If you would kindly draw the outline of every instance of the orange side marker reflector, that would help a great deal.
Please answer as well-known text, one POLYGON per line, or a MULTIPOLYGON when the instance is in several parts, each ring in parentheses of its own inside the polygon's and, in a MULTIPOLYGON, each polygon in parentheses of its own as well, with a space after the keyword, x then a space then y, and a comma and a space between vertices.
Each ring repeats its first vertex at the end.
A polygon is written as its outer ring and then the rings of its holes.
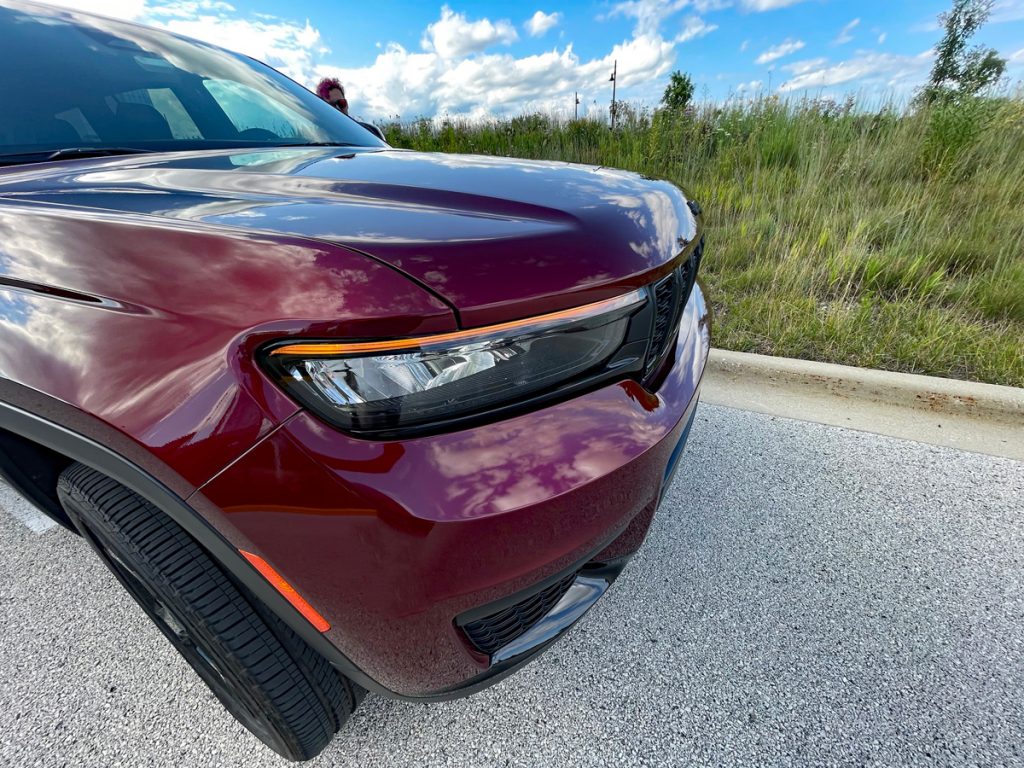
POLYGON ((330 625, 272 566, 259 556, 243 550, 239 550, 254 568, 278 591, 320 632, 326 632, 330 629, 330 625))

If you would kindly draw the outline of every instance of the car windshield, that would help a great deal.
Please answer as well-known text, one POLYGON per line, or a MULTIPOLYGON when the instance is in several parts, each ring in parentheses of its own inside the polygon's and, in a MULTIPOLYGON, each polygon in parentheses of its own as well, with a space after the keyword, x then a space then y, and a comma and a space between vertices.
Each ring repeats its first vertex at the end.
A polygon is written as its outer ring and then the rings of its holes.
POLYGON ((280 73, 249 58, 153 29, 48 7, 0 2, 0 100, 5 114, 0 119, 0 160, 6 163, 98 154, 312 144, 382 147, 386 145, 360 125, 280 73))

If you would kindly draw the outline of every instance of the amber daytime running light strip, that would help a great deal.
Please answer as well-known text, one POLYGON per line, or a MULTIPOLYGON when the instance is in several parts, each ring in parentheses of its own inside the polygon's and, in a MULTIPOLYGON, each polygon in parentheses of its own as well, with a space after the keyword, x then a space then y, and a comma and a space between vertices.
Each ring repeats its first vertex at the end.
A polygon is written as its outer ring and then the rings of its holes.
POLYGON ((343 343, 310 343, 292 344, 275 348, 270 352, 271 356, 328 356, 417 350, 425 347, 500 335, 510 331, 529 332, 567 321, 580 320, 636 305, 645 299, 644 289, 637 289, 627 294, 574 308, 533 317, 479 328, 421 337, 378 341, 343 343))

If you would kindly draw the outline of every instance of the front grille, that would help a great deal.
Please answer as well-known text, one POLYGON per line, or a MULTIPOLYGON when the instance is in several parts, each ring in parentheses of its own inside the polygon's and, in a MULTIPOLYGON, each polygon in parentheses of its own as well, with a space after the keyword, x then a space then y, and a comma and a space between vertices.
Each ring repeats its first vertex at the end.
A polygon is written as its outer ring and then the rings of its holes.
POLYGON ((646 361, 645 371, 649 374, 664 360, 675 337, 682 313, 694 285, 703 254, 704 242, 703 237, 689 257, 670 274, 655 285, 653 290, 654 296, 655 313, 648 355, 646 361))
POLYGON ((484 654, 492 655, 526 632, 548 613, 562 598, 575 581, 577 574, 571 573, 559 581, 509 607, 480 619, 465 624, 462 628, 472 645, 484 654))
POLYGON ((687 260, 679 268, 681 278, 684 282, 684 291, 682 304, 685 305, 691 291, 695 282, 703 254, 704 246, 703 236, 700 241, 687 260))
POLYGON ((659 282, 654 289, 655 318, 652 334, 651 349, 657 351, 655 357, 664 349, 670 335, 674 318, 676 314, 678 270, 659 282))

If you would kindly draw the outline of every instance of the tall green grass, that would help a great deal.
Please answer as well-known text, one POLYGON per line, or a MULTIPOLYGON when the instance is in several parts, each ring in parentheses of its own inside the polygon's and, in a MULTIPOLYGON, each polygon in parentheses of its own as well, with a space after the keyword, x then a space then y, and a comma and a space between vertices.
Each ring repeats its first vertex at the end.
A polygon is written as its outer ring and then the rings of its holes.
POLYGON ((1024 386, 1024 99, 969 100, 914 112, 888 109, 868 114, 846 105, 804 101, 791 104, 770 98, 724 107, 705 106, 686 113, 637 113, 627 108, 614 134, 605 124, 585 120, 562 122, 538 114, 480 123, 423 120, 384 126, 391 145, 428 151, 476 153, 569 161, 619 167, 674 181, 704 206, 708 245, 702 273, 715 314, 715 344, 729 349, 1024 386))

